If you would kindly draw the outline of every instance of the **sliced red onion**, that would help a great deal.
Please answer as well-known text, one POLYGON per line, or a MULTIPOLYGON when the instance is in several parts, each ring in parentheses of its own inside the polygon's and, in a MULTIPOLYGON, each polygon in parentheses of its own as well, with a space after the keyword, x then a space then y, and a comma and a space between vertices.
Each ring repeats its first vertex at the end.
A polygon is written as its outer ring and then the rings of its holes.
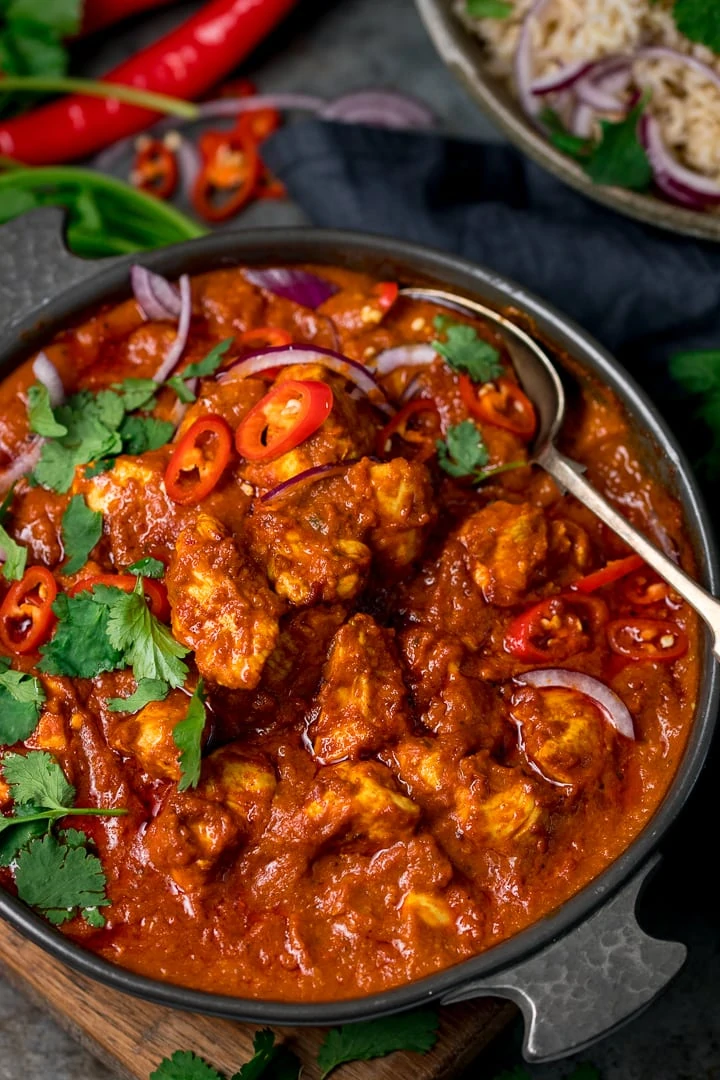
POLYGON ((405 404, 413 398, 420 385, 420 375, 415 375, 408 383, 407 385, 400 395, 400 403, 405 404))
POLYGON ((298 486, 308 482, 312 482, 335 475, 343 474, 351 463, 347 462, 343 464, 332 463, 324 464, 312 467, 281 483, 261 496, 260 503, 266 504, 281 496, 289 493, 298 486))
POLYGON ((532 81, 530 87, 532 94, 541 96, 546 94, 560 91, 574 86, 577 81, 596 65, 593 61, 582 60, 570 63, 544 76, 532 81))
POLYGON ((606 718, 619 733, 632 740, 635 738, 632 716, 626 706, 615 692, 598 680, 581 672, 562 669, 542 669, 528 672, 515 677, 516 682, 540 688, 560 687, 576 691, 590 698, 598 707, 606 718))
POLYGON ((0 494, 4 495, 17 481, 31 473, 39 462, 43 445, 45 440, 41 438, 36 440, 18 455, 0 474, 0 494))
POLYGON ((189 333, 192 311, 192 301, 190 280, 188 275, 182 275, 179 280, 180 290, 180 309, 176 336, 163 362, 153 377, 157 383, 165 382, 179 362, 187 343, 189 333))
POLYGON ((681 52, 673 48, 662 46, 648 46, 638 50, 634 58, 635 60, 642 59, 653 60, 651 59, 667 60, 681 64, 693 69, 703 76, 706 80, 720 89, 720 75, 714 68, 693 56, 681 52))
POLYGON ((435 117, 429 108, 423 103, 414 98, 392 91, 365 90, 344 95, 323 106, 319 114, 321 118, 327 120, 397 129, 423 129, 432 128, 435 124, 435 117))
POLYGON ((657 186, 672 200, 695 209, 703 209, 708 206, 720 204, 720 185, 716 182, 684 167, 671 155, 663 141, 658 121, 647 113, 641 117, 639 128, 640 139, 647 152, 657 186))
POLYGON ((320 111, 326 103, 319 97, 297 93, 280 92, 233 98, 221 98, 199 104, 199 115, 204 118, 233 117, 244 112, 250 112, 268 108, 283 110, 292 110, 314 112, 320 111))
POLYGON ((599 112, 625 112, 628 103, 621 95, 626 92, 632 75, 632 58, 622 54, 617 56, 606 57, 592 65, 581 79, 576 82, 575 90, 579 101, 599 112))
POLYGON ((55 365, 50 361, 45 352, 41 351, 34 360, 32 367, 33 372, 38 382, 45 386, 48 392, 49 401, 52 408, 55 408, 63 403, 65 399, 65 389, 60 375, 55 365))
POLYGON ((136 264, 131 267, 131 284, 135 298, 147 318, 151 320, 169 320, 174 321, 179 317, 181 310, 181 302, 178 290, 164 277, 136 264))
POLYGON ((373 360, 373 372, 380 377, 385 376, 401 367, 424 366, 431 364, 437 357, 437 352, 430 344, 416 343, 393 347, 383 351, 373 360))
POLYGON ((175 150, 180 178, 180 188, 183 195, 189 199, 201 166, 201 158, 198 148, 188 139, 178 133, 178 142, 175 150))
POLYGON ((252 268, 244 270, 244 276, 251 284, 267 290, 277 296, 282 297, 309 308, 316 309, 340 290, 337 286, 307 271, 294 268, 275 267, 258 269, 252 268))
POLYGON ((569 129, 572 134, 580 138, 587 139, 591 137, 593 133, 595 116, 594 110, 587 105, 578 102, 574 107, 570 117, 569 129))
POLYGON ((362 364, 333 350, 317 346, 290 345, 265 348, 241 359, 220 374, 219 381, 223 383, 239 380, 279 367, 294 365, 320 364, 345 378, 364 392, 378 409, 391 414, 392 410, 385 400, 384 393, 372 372, 362 364))
POLYGON ((542 103, 532 90, 533 74, 532 27, 535 20, 541 16, 549 0, 534 0, 525 17, 521 26, 514 57, 514 74, 516 86, 521 103, 527 115, 532 118, 536 118, 542 108, 542 103))

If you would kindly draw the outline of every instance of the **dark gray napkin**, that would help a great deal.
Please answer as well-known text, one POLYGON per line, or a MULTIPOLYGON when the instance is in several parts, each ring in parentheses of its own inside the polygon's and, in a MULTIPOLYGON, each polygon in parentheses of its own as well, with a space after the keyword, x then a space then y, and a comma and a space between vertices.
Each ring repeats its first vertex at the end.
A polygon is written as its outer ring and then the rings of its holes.
POLYGON ((572 191, 509 148, 426 134, 398 132, 310 121, 285 128, 264 145, 264 157, 314 224, 390 235, 460 254, 518 281, 569 314, 608 347, 641 381, 675 428, 691 455, 699 450, 698 427, 688 422, 691 411, 676 404, 683 395, 667 375, 667 358, 678 349, 720 347, 720 246, 675 236, 628 220, 572 191))

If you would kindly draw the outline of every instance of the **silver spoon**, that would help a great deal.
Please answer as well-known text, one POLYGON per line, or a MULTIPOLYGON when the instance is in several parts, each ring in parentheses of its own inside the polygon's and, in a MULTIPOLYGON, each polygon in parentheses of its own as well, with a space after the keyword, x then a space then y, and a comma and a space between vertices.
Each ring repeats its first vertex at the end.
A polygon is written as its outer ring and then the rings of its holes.
POLYGON ((713 653, 720 660, 720 603, 698 584, 619 513, 583 476, 583 467, 560 453, 553 444, 564 419, 565 399, 563 386, 550 358, 534 339, 505 316, 479 302, 445 291, 429 288, 403 288, 400 294, 416 300, 439 301, 442 305, 478 314, 501 326, 511 340, 507 342, 515 370, 524 389, 536 407, 539 422, 536 436, 533 443, 531 460, 550 474, 562 489, 571 493, 617 534, 659 574, 704 620, 713 635, 713 653))

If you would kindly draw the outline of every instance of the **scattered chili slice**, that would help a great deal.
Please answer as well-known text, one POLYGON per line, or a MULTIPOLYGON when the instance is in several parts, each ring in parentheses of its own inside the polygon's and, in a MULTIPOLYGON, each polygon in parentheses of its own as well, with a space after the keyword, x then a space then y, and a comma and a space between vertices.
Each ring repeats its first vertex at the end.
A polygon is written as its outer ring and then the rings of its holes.
POLYGON ((647 567, 629 576, 623 586, 623 598, 633 607, 647 607, 657 603, 668 602, 671 597, 671 590, 669 585, 661 579, 652 574, 647 567))
POLYGON ((144 137, 138 140, 136 154, 130 175, 131 184, 140 190, 161 199, 169 199, 178 187, 179 171, 176 156, 163 140, 144 137))
POLYGON ((224 221, 236 214, 253 196, 260 174, 261 164, 255 139, 237 127, 234 131, 222 132, 205 132, 201 137, 199 144, 203 162, 195 182, 191 196, 193 205, 198 214, 210 222, 224 221))
POLYGON ((168 464, 165 475, 166 490, 172 500, 182 505, 191 505, 201 502, 217 485, 229 462, 232 450, 232 432, 226 421, 219 415, 210 414, 195 421, 180 440, 168 464))
POLYGON ((239 334, 236 339, 237 345, 258 350, 267 347, 278 347, 292 344, 293 339, 289 331, 282 328, 269 326, 250 329, 239 334))
POLYGON ((397 299, 399 292, 399 287, 397 282, 380 282, 373 287, 372 292, 378 299, 378 305, 384 314, 393 306, 397 299))
POLYGON ((36 652, 50 637, 55 619, 52 608, 58 590, 54 577, 46 567, 34 566, 27 570, 22 579, 11 586, 0 608, 0 643, 6 651, 16 655, 24 655, 36 652))
POLYGON ((263 166, 259 180, 256 187, 255 196, 259 199, 270 199, 274 200, 285 199, 289 196, 284 184, 270 173, 266 166, 263 166))
MULTIPOLYGON (((91 590, 98 585, 118 588, 124 592, 129 593, 135 589, 137 584, 137 577, 130 574, 123 574, 102 573, 87 576, 75 583, 69 590, 69 595, 74 596, 84 591, 91 590)), ((167 590, 162 582, 149 578, 143 578, 143 590, 151 613, 162 622, 169 622, 171 613, 167 590)))
POLYGON ((689 644, 687 634, 671 621, 638 618, 634 619, 623 618, 611 621, 607 626, 607 636, 610 647, 615 653, 635 661, 670 662, 682 657, 687 651, 689 644))
POLYGON ((631 555, 624 558, 610 561, 606 566, 586 576, 574 583, 572 587, 583 593, 591 593, 598 589, 613 583, 641 568, 644 564, 644 560, 638 555, 631 555))
POLYGON ((238 129, 245 134, 259 143, 263 141, 276 131, 281 126, 281 116, 277 109, 271 108, 263 108, 241 114, 238 120, 238 129))
POLYGON ((472 417, 509 431, 527 441, 531 440, 536 430, 536 417, 534 408, 529 398, 512 380, 501 376, 495 381, 476 386, 467 375, 462 374, 459 381, 461 397, 472 417))
POLYGON ((288 452, 303 442, 319 428, 330 413, 334 399, 331 387, 326 383, 316 380, 288 380, 277 385, 251 409, 237 429, 235 442, 238 453, 250 461, 266 461, 288 452))
POLYGON ((436 441, 441 434, 440 415, 435 403, 428 399, 419 398, 409 402, 399 411, 379 433, 376 442, 375 449, 377 456, 383 457, 390 451, 393 437, 398 436, 408 443, 415 444, 419 448, 414 460, 423 461, 428 460, 436 451, 436 441), (411 422, 416 423, 422 416, 423 422, 418 426, 411 426, 411 422))
POLYGON ((607 622, 608 610, 604 602, 598 598, 575 594, 560 594, 537 603, 514 618, 507 628, 504 639, 504 648, 517 659, 527 663, 542 663, 563 661, 576 654, 592 647, 594 634, 607 622))

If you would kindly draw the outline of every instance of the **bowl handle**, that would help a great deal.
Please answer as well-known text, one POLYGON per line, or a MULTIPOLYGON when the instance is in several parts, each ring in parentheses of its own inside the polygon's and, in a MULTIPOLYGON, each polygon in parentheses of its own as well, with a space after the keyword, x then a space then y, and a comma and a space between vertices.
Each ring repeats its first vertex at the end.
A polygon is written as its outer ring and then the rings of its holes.
POLYGON ((684 945, 652 938, 640 928, 635 913, 638 897, 648 875, 656 869, 660 859, 655 855, 620 892, 576 928, 529 959, 497 975, 467 984, 443 998, 443 1005, 480 996, 507 997, 520 1007, 525 1020, 524 1055, 529 1062, 552 1061, 580 1051, 628 1021, 651 1003, 683 966, 687 953, 684 945))
POLYGON ((88 260, 81 259, 69 253, 64 242, 65 209, 58 207, 48 206, 32 210, 0 227, 0 325, 6 330, 36 309, 41 317, 42 310, 58 293, 90 277, 97 275, 100 270, 113 261, 115 257, 88 260))

